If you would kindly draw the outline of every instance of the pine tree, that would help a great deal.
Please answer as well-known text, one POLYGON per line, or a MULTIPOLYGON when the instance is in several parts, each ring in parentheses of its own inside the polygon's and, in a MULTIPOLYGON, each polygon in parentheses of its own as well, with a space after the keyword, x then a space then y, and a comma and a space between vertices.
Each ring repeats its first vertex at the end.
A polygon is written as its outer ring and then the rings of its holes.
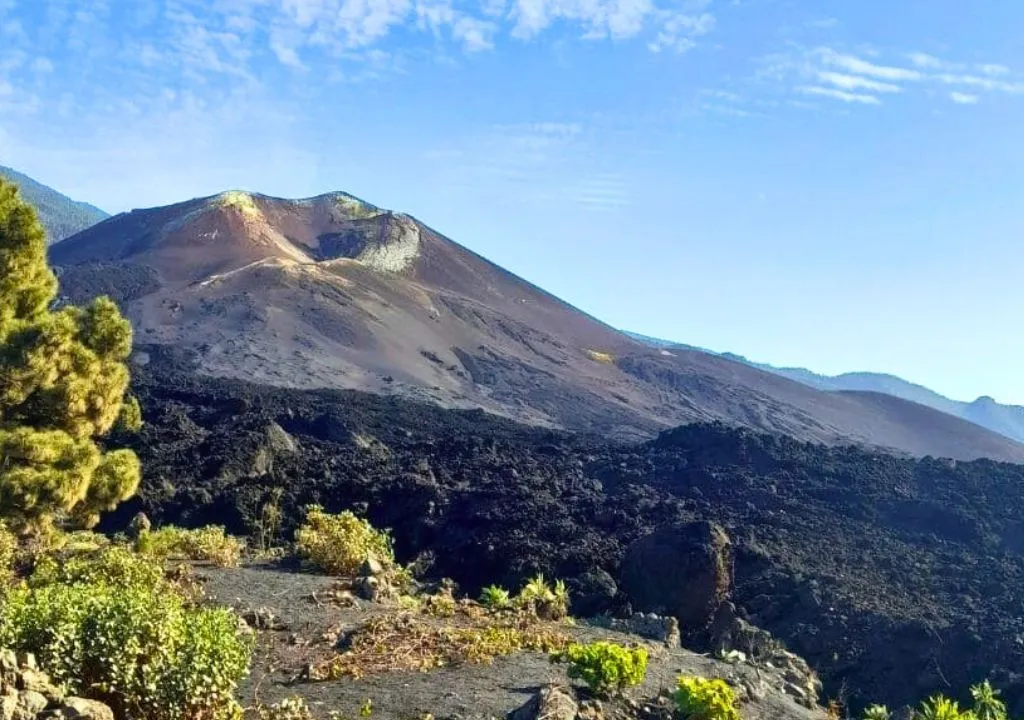
POLYGON ((0 179, 0 517, 28 530, 44 530, 57 520, 69 520, 86 527, 96 524, 100 511, 109 510, 135 493, 140 477, 139 461, 128 449, 103 452, 97 443, 119 422, 125 428, 137 424, 137 404, 124 402, 129 380, 127 361, 131 348, 132 328, 111 300, 102 297, 83 307, 52 308, 57 294, 57 279, 47 263, 45 233, 34 211, 20 197, 16 186, 0 179))

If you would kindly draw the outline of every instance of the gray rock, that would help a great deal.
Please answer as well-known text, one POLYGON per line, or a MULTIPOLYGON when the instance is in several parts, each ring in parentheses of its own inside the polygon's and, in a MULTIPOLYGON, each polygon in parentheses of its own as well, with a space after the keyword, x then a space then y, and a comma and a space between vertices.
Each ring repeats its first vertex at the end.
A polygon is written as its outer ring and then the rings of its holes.
POLYGON ((665 527, 632 543, 627 550, 622 566, 620 585, 637 609, 676 617, 690 640, 707 632, 719 608, 725 603, 731 591, 733 579, 733 554, 731 542, 722 528, 710 522, 695 522, 665 527))
POLYGON ((508 715, 508 720, 576 720, 579 707, 570 688, 557 685, 549 685, 540 689, 538 693, 525 704, 508 715))
POLYGON ((104 704, 97 701, 76 697, 67 698, 61 708, 62 715, 70 720, 114 720, 114 714, 111 708, 104 704))
POLYGON ((14 713, 13 720, 35 720, 36 716, 40 713, 48 706, 49 702, 45 696, 38 692, 30 690, 26 690, 18 694, 14 713))

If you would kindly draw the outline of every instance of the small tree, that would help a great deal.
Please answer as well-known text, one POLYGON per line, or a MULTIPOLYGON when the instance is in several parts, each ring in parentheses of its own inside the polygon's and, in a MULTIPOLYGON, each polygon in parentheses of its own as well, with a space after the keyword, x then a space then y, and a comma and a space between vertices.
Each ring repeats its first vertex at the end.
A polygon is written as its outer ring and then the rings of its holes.
MULTIPOLYGON (((135 454, 127 450, 102 451, 97 443, 120 419, 126 428, 137 424, 137 417, 122 417, 129 377, 127 363, 132 341, 131 326, 111 300, 102 297, 83 307, 53 308, 58 283, 47 263, 44 231, 33 209, 23 201, 14 185, 0 180, 0 516, 22 530, 44 530, 56 520, 70 519, 83 526, 95 525, 101 511, 112 509, 136 492, 141 470, 135 454)), ((137 407, 129 403, 129 414, 137 407)))

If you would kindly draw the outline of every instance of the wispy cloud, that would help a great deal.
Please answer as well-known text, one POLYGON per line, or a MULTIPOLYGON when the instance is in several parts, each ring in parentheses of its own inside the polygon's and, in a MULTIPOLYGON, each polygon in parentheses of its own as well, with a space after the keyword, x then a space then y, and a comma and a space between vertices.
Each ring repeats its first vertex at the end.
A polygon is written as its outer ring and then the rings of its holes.
POLYGON ((826 71, 822 71, 818 73, 818 80, 846 91, 856 91, 861 90, 879 93, 894 93, 903 92, 903 87, 859 76, 826 71))
POLYGON ((893 66, 878 65, 855 56, 837 52, 830 48, 820 48, 816 52, 824 64, 842 69, 850 73, 872 77, 887 81, 916 81, 922 78, 921 72, 911 69, 893 66))
POLYGON ((856 103, 874 105, 878 105, 882 103, 876 96, 865 94, 848 92, 832 88, 817 86, 803 86, 799 88, 799 91, 805 94, 833 98, 848 103, 856 103))
POLYGON ((826 47, 804 48, 798 46, 789 52, 762 57, 760 69, 752 81, 752 87, 773 87, 779 90, 804 96, 812 95, 848 104, 881 105, 885 95, 907 94, 916 89, 920 96, 937 96, 936 89, 947 87, 940 94, 960 104, 976 104, 984 93, 1011 95, 1024 94, 1024 79, 1018 79, 1008 67, 994 63, 969 65, 922 52, 886 54, 869 47, 861 49, 859 53, 826 47))
POLYGON ((968 105, 972 105, 977 104, 979 100, 979 96, 971 94, 963 93, 954 91, 950 93, 950 98, 954 103, 968 105))

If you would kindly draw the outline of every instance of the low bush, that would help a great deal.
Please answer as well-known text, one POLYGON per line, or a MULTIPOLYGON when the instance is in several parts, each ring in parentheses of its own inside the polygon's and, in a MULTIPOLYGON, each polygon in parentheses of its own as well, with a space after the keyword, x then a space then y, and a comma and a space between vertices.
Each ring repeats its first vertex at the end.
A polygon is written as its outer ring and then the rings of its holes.
POLYGON ((482 589, 478 602, 488 609, 497 610, 501 610, 510 607, 511 603, 511 598, 509 592, 505 589, 496 585, 492 585, 482 589))
POLYGON ((643 648, 629 648, 610 642, 599 641, 586 644, 573 644, 551 657, 555 661, 568 663, 569 677, 583 680, 593 692, 604 695, 620 693, 625 689, 642 683, 646 675, 648 652, 643 648))
POLYGON ((377 530, 368 522, 347 511, 337 514, 326 513, 320 505, 308 508, 304 524, 296 531, 296 541, 299 554, 330 575, 351 575, 356 573, 364 561, 372 557, 386 567, 395 567, 392 537, 385 531, 377 530))
POLYGON ((523 587, 513 602, 516 607, 530 610, 540 617, 551 619, 561 619, 568 615, 570 601, 567 587, 563 581, 558 580, 553 587, 549 585, 542 574, 538 574, 523 587))
POLYGON ((674 694, 675 701, 682 717, 687 720, 740 720, 738 702, 732 689, 724 680, 690 676, 680 676, 677 680, 677 689, 674 694))
POLYGON ((243 542, 237 538, 227 535, 224 528, 220 526, 208 526, 198 529, 187 529, 169 526, 155 530, 141 532, 137 541, 137 549, 141 554, 162 559, 179 558, 203 562, 209 562, 221 567, 236 567, 239 563, 244 546, 243 542))
POLYGON ((10 581, 13 577, 14 564, 17 551, 17 539, 15 535, 7 529, 6 524, 0 521, 0 584, 4 584, 10 581))
POLYGON ((43 670, 73 693, 105 702, 114 708, 118 717, 136 720, 234 720, 240 711, 233 694, 238 681, 246 675, 253 639, 241 630, 237 616, 227 609, 193 607, 163 576, 162 563, 135 556, 126 548, 114 546, 89 556, 71 557, 62 562, 47 557, 27 581, 9 590, 0 601, 0 646, 35 654, 43 670))
POLYGON ((961 709, 958 702, 941 695, 935 695, 922 702, 920 707, 915 714, 919 720, 975 720, 974 713, 968 709, 961 709))
POLYGON ((863 720, 890 720, 891 714, 885 705, 873 704, 864 709, 863 720))

